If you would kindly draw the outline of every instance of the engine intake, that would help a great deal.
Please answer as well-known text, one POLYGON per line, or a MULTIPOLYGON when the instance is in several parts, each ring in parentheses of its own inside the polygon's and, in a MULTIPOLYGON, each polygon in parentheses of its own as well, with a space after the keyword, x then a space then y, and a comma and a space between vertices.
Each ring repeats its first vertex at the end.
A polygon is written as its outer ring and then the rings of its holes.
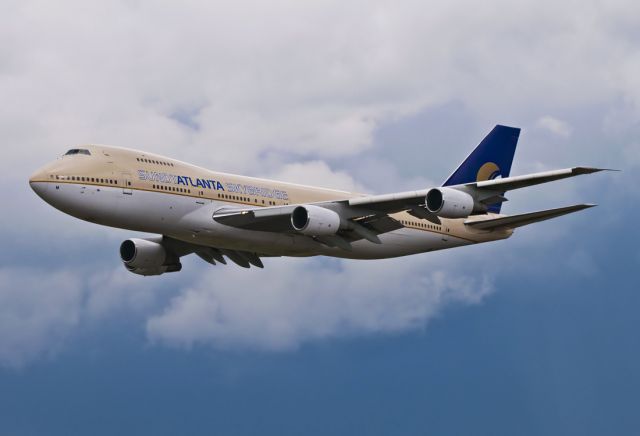
POLYGON ((168 252, 162 244, 153 241, 142 239, 133 238, 124 241, 120 247, 120 256, 127 270, 133 273, 145 276, 158 275, 168 272, 173 272, 180 271, 182 266, 177 257, 168 252))
POLYGON ((291 223, 294 229, 302 234, 315 236, 330 235, 334 235, 340 230, 341 220, 340 216, 334 211, 317 206, 312 205, 296 206, 291 215, 291 223))
POLYGON ((440 217, 447 218, 466 218, 473 213, 475 202, 472 196, 464 192, 455 189, 447 188, 433 188, 428 191, 426 197, 426 207, 428 211, 440 217))

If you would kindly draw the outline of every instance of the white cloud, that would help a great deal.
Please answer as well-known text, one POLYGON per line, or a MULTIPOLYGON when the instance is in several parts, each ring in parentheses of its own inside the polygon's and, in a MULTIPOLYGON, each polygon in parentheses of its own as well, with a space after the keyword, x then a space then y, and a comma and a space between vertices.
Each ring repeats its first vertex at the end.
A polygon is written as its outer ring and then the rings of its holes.
MULTIPOLYGON (((84 316, 88 319, 102 319, 116 313, 128 312, 133 313, 147 313, 154 308, 158 298, 158 291, 156 287, 161 283, 157 277, 147 278, 132 274, 123 274, 123 266, 118 262, 117 267, 111 263, 104 265, 87 278, 86 289, 86 294, 83 311, 84 316)), ((164 278, 163 283, 171 282, 171 278, 164 278)))
POLYGON ((189 347, 200 344, 209 344, 219 347, 258 348, 272 350, 290 349, 310 340, 375 333, 396 332, 412 328, 420 328, 446 305, 453 302, 472 304, 479 303, 493 288, 488 279, 462 275, 444 268, 425 268, 429 264, 424 255, 412 258, 381 261, 340 262, 330 265, 307 259, 268 262, 265 270, 246 271, 237 269, 210 272, 173 299, 164 312, 151 317, 146 326, 151 340, 177 346, 189 347))
POLYGON ((550 132, 554 134, 565 138, 571 135, 572 130, 568 123, 559 119, 549 116, 544 116, 539 118, 537 122, 537 126, 550 132))
POLYGON ((66 272, 58 272, 44 273, 36 268, 0 268, 0 365, 18 367, 42 355, 50 355, 58 350, 71 330, 79 324, 82 299, 82 289, 80 281, 73 275, 66 272))
MULTIPOLYGON (((47 269, 37 266, 8 266, 0 268, 0 367, 19 368, 39 358, 53 356, 65 348, 70 337, 80 328, 85 328, 108 320, 115 315, 143 318, 158 309, 166 294, 180 288, 174 282, 179 277, 146 278, 129 274, 119 265, 117 269, 102 256, 98 260, 104 260, 100 265, 78 261, 75 268, 60 267, 56 269, 48 265, 47 269)), ((86 252, 81 254, 81 258, 96 257, 86 252)))
POLYGON ((348 191, 353 192, 364 192, 366 189, 361 186, 348 174, 342 171, 333 171, 325 161, 317 161, 297 162, 285 164, 278 173, 271 176, 274 179, 288 182, 348 191))

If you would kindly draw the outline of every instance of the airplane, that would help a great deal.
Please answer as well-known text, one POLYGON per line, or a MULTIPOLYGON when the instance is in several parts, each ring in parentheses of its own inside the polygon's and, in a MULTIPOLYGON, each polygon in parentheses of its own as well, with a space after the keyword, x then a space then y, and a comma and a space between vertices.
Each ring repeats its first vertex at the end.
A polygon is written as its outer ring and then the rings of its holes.
POLYGON ((228 259, 242 267, 263 267, 262 257, 301 257, 318 255, 354 259, 375 259, 397 257, 510 238, 516 228, 596 206, 592 204, 581 204, 514 215, 500 214, 501 206, 508 191, 566 178, 606 170, 601 168, 577 167, 510 177, 510 171, 520 132, 519 128, 496 125, 472 152, 441 185, 412 191, 371 195, 295 184, 217 172, 156 154, 127 148, 102 145, 85 145, 74 148, 36 172, 29 179, 30 186, 43 200, 66 214, 97 224, 159 235, 154 237, 126 239, 120 246, 120 257, 127 270, 145 277, 182 270, 182 256, 195 254, 210 264, 226 264, 228 259))

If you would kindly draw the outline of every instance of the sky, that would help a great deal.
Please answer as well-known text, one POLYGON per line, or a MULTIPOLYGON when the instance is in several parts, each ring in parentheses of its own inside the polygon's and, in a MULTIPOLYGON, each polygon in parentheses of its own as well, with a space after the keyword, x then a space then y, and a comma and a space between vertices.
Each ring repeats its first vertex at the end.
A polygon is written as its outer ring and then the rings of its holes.
POLYGON ((635 272, 640 268, 640 238, 632 220, 640 211, 640 5, 631 1, 489 1, 484 2, 366 1, 106 2, 3 0, 0 18, 0 105, 1 170, 0 259, 0 435, 143 434, 465 434, 635 434, 639 432, 640 300, 635 272), (139 234, 78 221, 48 206, 28 188, 29 175, 76 144, 101 143, 147 150, 217 170, 370 193, 386 193, 439 185, 493 126, 499 123, 522 128, 512 175, 580 165, 620 169, 510 193, 502 211, 511 214, 584 202, 598 203, 597 208, 520 229, 510 240, 390 260, 266 259, 264 270, 214 266, 187 256, 182 272, 145 278, 126 272, 117 255, 120 241, 139 234))

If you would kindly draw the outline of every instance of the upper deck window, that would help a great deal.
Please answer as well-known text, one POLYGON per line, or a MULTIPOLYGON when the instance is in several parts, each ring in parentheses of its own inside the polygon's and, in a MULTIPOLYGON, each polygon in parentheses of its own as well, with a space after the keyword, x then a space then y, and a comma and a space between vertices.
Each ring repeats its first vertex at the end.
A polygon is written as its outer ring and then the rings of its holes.
POLYGON ((88 149, 69 149, 65 154, 65 156, 70 155, 75 155, 80 154, 87 155, 91 155, 88 149))

